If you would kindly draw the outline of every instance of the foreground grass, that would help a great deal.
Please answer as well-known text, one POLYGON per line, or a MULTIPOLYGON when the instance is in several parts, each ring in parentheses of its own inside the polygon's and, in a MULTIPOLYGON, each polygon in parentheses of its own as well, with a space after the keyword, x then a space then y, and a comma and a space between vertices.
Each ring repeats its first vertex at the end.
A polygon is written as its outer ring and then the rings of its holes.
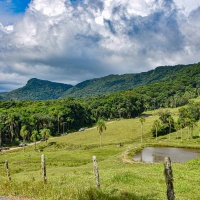
MULTIPOLYGON (((163 164, 156 164, 133 162, 131 158, 136 152, 146 146, 165 146, 188 147, 199 147, 200 138, 186 140, 186 133, 184 132, 183 141, 176 138, 178 134, 172 133, 170 137, 166 136, 159 137, 157 142, 151 135, 150 130, 154 120, 158 118, 158 111, 144 113, 148 116, 144 125, 144 134, 143 143, 140 142, 140 123, 138 118, 125 120, 112 121, 107 124, 107 129, 103 134, 103 146, 99 147, 100 142, 98 132, 95 127, 91 129, 87 129, 83 132, 79 132, 56 138, 50 139, 46 147, 45 141, 36 146, 40 151, 35 152, 33 146, 27 147, 24 153, 22 148, 14 151, 1 152, 0 159, 0 196, 21 196, 36 199, 62 200, 66 199, 81 200, 108 200, 157 199, 166 199, 166 190, 165 181, 163 173, 163 164), (101 191, 96 190, 93 170, 92 155, 97 156, 101 185, 101 191), (43 153, 46 157, 47 171, 47 184, 42 183, 41 170, 41 156, 43 153), (12 180, 8 182, 4 165, 5 159, 9 161, 10 172, 12 180)), ((200 187, 199 177, 200 159, 196 159, 185 163, 172 163, 174 178, 174 186, 176 199, 200 199, 199 193, 200 187)), ((172 109, 173 115, 177 117, 177 109, 172 109)), ((195 128, 193 135, 197 136, 199 131, 195 128)))

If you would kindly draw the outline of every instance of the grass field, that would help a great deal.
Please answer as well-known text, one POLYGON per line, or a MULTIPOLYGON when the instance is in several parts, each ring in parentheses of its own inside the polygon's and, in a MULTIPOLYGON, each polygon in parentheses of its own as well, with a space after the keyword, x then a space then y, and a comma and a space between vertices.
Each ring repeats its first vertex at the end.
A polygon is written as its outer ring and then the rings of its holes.
MULTIPOLYGON (((17 196, 26 197, 34 199, 61 200, 98 200, 115 200, 150 199, 154 200, 156 199, 163 200, 167 199, 165 179, 163 172, 164 168, 162 163, 158 164, 134 162, 131 157, 138 151, 147 146, 164 146, 187 147, 193 147, 200 148, 200 138, 186 140, 186 131, 183 131, 183 141, 176 139, 176 133, 171 133, 170 140, 168 136, 160 136, 157 141, 152 136, 150 132, 154 120, 158 118, 158 110, 144 113, 147 116, 144 125, 144 137, 141 144, 141 126, 138 118, 130 119, 124 119, 107 122, 107 130, 103 132, 102 143, 102 147, 100 147, 100 141, 99 134, 96 127, 88 129, 82 132, 78 132, 55 138, 49 139, 47 147, 45 142, 42 142, 36 146, 39 151, 34 151, 34 146, 27 146, 24 153, 23 148, 15 150, 1 152, 0 159, 0 196, 17 196), (101 190, 96 190, 92 158, 95 154, 97 158, 100 176, 101 190), (46 157, 47 171, 47 183, 43 184, 41 173, 41 156, 43 153, 46 157), (11 182, 7 180, 7 176, 4 161, 8 159, 11 178, 11 182)), ((200 199, 200 175, 200 159, 196 159, 185 163, 172 163, 175 195, 177 200, 196 200, 200 199)), ((178 109, 171 109, 174 118, 176 119, 178 114, 178 109)), ((200 135, 197 126, 192 134, 196 136, 200 135)))

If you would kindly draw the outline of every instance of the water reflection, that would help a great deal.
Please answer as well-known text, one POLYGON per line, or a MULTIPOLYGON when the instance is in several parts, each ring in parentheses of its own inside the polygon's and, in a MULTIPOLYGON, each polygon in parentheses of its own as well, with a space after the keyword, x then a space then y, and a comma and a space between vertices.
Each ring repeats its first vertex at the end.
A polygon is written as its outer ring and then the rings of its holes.
POLYGON ((155 163, 163 162, 165 157, 168 156, 170 157, 172 162, 183 162, 197 158, 200 158, 200 149, 179 148, 166 147, 145 147, 140 153, 136 154, 133 158, 133 160, 138 161, 148 162, 152 163, 156 162, 155 163))

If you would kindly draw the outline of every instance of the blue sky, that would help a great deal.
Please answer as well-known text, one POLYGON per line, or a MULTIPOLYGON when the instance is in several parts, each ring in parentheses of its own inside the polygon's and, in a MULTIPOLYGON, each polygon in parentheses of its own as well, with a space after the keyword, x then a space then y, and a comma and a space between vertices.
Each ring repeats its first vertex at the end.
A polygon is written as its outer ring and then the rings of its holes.
POLYGON ((147 71, 153 69, 158 66, 165 65, 187 64, 199 62, 200 48, 200 4, 198 0, 100 0, 34 0, 30 1, 24 0, 0 0, 0 92, 12 90, 24 86, 29 79, 35 77, 41 79, 70 84, 74 85, 84 80, 101 77, 111 74, 137 73, 147 71))
POLYGON ((30 2, 30 0, 0 0, 0 23, 3 23, 5 25, 12 24, 18 20, 20 18, 21 18, 26 11, 30 2))
POLYGON ((30 4, 30 0, 11 0, 6 2, 8 3, 6 4, 11 4, 9 5, 8 5, 13 12, 14 13, 21 13, 25 12, 25 11, 28 7, 29 2, 30 4))

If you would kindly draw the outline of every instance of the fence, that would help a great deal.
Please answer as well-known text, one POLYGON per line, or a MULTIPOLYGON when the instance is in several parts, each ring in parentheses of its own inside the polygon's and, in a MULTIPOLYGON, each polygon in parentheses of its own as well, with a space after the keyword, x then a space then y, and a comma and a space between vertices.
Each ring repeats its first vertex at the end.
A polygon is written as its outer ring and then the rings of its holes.
MULTIPOLYGON (((172 170, 171 161, 169 157, 166 157, 164 160, 164 175, 166 183, 166 189, 162 191, 158 191, 164 193, 164 192, 167 194, 165 194, 168 200, 174 200, 175 198, 175 194, 173 184, 173 175, 172 170)), ((94 178, 95 180, 97 189, 100 190, 100 178, 98 166, 97 161, 96 155, 92 157, 93 161, 94 178)), ((41 155, 41 169, 42 173, 41 174, 41 178, 46 185, 47 181, 47 177, 46 164, 45 154, 41 155)), ((8 181, 12 181, 12 178, 11 180, 12 174, 10 173, 9 164, 7 160, 6 160, 4 164, 5 164, 5 171, 7 175, 7 179, 8 181)))

